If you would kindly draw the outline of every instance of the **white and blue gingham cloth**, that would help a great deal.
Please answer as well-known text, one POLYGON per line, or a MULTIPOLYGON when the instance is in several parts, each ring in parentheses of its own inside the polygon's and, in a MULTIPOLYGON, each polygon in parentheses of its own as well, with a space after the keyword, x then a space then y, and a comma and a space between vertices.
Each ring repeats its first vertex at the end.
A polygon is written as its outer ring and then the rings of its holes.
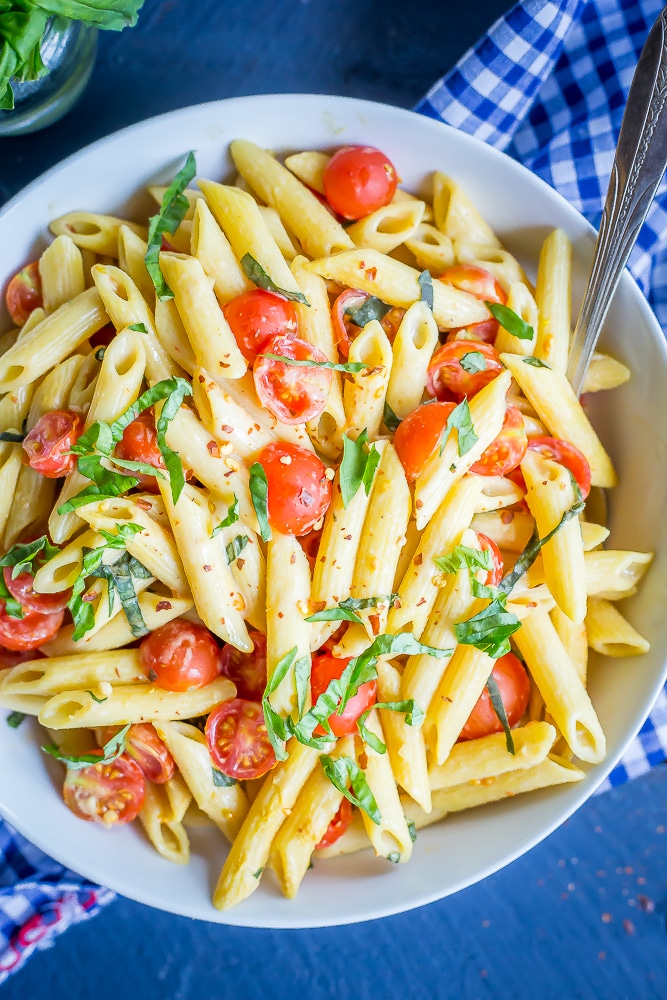
MULTIPOLYGON (((505 15, 416 106, 417 112, 442 120, 510 153, 557 189, 597 227, 627 94, 639 53, 650 28, 663 6, 659 0, 523 0, 505 15)), ((43 854, 0 820, 0 984, 36 950, 49 946, 60 932, 98 912, 115 894, 93 885, 43 854)), ((652 304, 664 329, 667 323, 667 187, 663 181, 631 258, 630 268, 652 304)), ((663 691, 641 732, 603 787, 617 786, 649 769, 667 758, 667 695, 663 691)))

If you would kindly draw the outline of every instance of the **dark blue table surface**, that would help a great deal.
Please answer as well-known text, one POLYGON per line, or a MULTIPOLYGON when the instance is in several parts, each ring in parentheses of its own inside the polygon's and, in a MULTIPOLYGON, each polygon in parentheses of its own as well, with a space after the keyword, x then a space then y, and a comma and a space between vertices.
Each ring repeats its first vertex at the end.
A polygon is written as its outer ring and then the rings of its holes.
MULTIPOLYGON (((40 953, 3 988, 6 1000, 117 999, 124 996, 146 1000, 256 1000, 368 998, 482 1000, 490 998, 556 1000, 664 1000, 667 996, 667 769, 661 767, 632 784, 594 799, 550 839, 504 871, 457 896, 409 914, 349 928, 293 932, 253 931, 196 923, 119 899, 96 919, 69 932, 48 952, 40 953)), ((212 99, 264 92, 323 92, 357 96, 410 107, 508 5, 504 0, 479 0, 474 4, 439 3, 418 5, 399 0, 188 0, 147 0, 137 29, 101 37, 97 67, 83 101, 60 124, 29 137, 0 141, 0 203, 67 154, 117 128, 168 110, 212 99)))

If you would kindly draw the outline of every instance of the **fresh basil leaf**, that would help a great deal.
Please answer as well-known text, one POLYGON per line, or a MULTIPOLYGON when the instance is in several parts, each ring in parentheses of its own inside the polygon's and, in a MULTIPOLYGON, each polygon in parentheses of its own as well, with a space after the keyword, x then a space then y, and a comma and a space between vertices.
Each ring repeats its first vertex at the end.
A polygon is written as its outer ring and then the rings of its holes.
POLYGON ((473 425, 467 398, 464 398, 454 409, 449 416, 442 435, 440 450, 441 456, 452 429, 458 430, 458 455, 462 456, 472 449, 478 440, 473 425))
POLYGON ((294 665, 294 669, 295 685, 297 697, 297 712, 299 719, 303 715, 310 686, 310 681, 312 665, 312 657, 310 655, 299 658, 294 665))
MULTIPOLYGON (((100 572, 105 551, 109 549, 116 550, 126 548, 127 541, 142 530, 142 526, 131 522, 116 523, 117 534, 111 533, 101 528, 100 532, 105 540, 104 544, 92 549, 84 548, 81 570, 74 582, 71 596, 68 603, 75 627, 72 638, 75 642, 79 640, 94 626, 95 618, 94 610, 90 602, 81 600, 85 589, 85 581, 87 577, 97 575, 107 579, 110 614, 113 609, 113 592, 115 585, 113 576, 106 567, 100 572)), ((136 565, 141 566, 137 561, 136 565)))
POLYGON ((507 752, 515 756, 515 748, 507 714, 498 685, 492 672, 486 684, 492 706, 496 715, 502 726, 505 735, 507 752))
POLYGON ((485 301, 485 304, 493 316, 507 332, 521 340, 532 340, 534 337, 534 330, 532 326, 527 323, 510 308, 499 303, 485 301))
POLYGON ((351 609, 336 606, 330 609, 325 609, 303 619, 308 622, 337 621, 348 621, 363 625, 363 620, 351 609))
MULTIPOLYGON (((104 548, 115 549, 125 549, 128 541, 144 529, 141 525, 131 522, 116 523, 117 533, 112 533, 104 529, 99 529, 99 532, 106 541, 104 548)), ((99 548, 91 551, 97 552, 101 551, 99 548)))
POLYGON ((6 722, 9 727, 15 729, 19 727, 23 722, 27 716, 26 714, 18 711, 12 711, 6 718, 6 722))
POLYGON ((131 575, 134 579, 147 579, 152 578, 152 574, 149 569, 148 569, 133 556, 128 556, 128 563, 131 575))
POLYGON ((240 263, 248 279, 260 288, 267 290, 284 298, 301 303, 307 306, 311 305, 303 294, 304 293, 285 290, 277 286, 255 258, 250 253, 246 253, 241 259, 240 263))
POLYGON ((174 297, 162 274, 159 263, 163 234, 173 235, 181 223, 189 207, 189 200, 183 193, 196 173, 196 163, 194 153, 190 151, 184 166, 176 175, 163 196, 159 213, 149 220, 147 248, 145 263, 159 299, 163 301, 174 297))
POLYGON ((362 484, 368 496, 374 474, 380 459, 380 453, 373 443, 367 451, 368 433, 365 428, 355 441, 343 434, 343 456, 340 467, 339 477, 341 493, 344 507, 347 508, 362 484))
POLYGON ((227 561, 230 566, 234 562, 249 543, 249 537, 246 535, 237 535, 231 542, 227 544, 225 549, 227 561))
POLYGON ((68 769, 77 770, 85 768, 91 765, 103 765, 111 763, 123 753, 125 749, 126 738, 131 724, 127 724, 105 744, 101 751, 75 756, 62 753, 55 744, 48 744, 40 749, 57 759, 67 764, 68 769))
POLYGON ((100 698, 95 695, 93 691, 87 689, 86 694, 87 692, 96 703, 100 704, 108 700, 108 696, 106 697, 100 698))
POLYGON ((421 726, 424 720, 424 713, 412 698, 404 701, 396 702, 376 703, 364 712, 357 721, 358 730, 361 737, 375 752, 382 754, 386 753, 386 746, 366 727, 366 721, 371 711, 375 709, 394 711, 404 714, 406 724, 410 726, 421 726))
POLYGON ((420 287, 420 299, 425 302, 429 309, 433 312, 434 304, 434 293, 432 277, 428 270, 423 270, 419 275, 417 280, 420 287))
POLYGON ((213 538, 225 528, 231 526, 239 520, 239 501, 237 496, 233 493, 233 500, 228 509, 225 517, 213 530, 210 537, 213 538))
POLYGON ((459 643, 473 646, 496 659, 510 651, 509 637, 521 627, 521 623, 515 615, 505 609, 503 598, 493 599, 490 604, 476 615, 465 621, 454 625, 454 632, 459 643))
POLYGON ((544 538, 540 539, 536 526, 528 543, 517 559, 512 570, 499 582, 498 589, 508 595, 519 580, 534 563, 542 547, 553 538, 560 528, 572 518, 581 514, 586 507, 580 493, 573 506, 564 512, 559 522, 544 538))
POLYGON ((131 325, 127 328, 132 331, 139 332, 144 334, 148 334, 148 331, 144 323, 136 323, 131 325))
POLYGON ((483 354, 479 351, 472 351, 462 356, 459 361, 460 366, 467 372, 472 374, 487 370, 486 360, 483 354))
POLYGON ((180 457, 167 445, 166 434, 169 423, 177 414, 186 396, 192 395, 192 385, 183 379, 176 377, 168 381, 172 386, 162 408, 156 424, 157 435, 156 440, 170 479, 170 484, 173 503, 177 503, 185 484, 185 477, 180 457))
POLYGON ((102 347, 98 348, 94 356, 97 361, 102 362, 104 358, 106 352, 106 348, 102 346, 102 347))
POLYGON ((88 429, 85 433, 80 436, 70 450, 72 454, 83 456, 94 453, 96 449, 106 455, 110 455, 114 445, 122 435, 122 430, 117 439, 113 439, 111 429, 108 423, 101 421, 95 421, 88 429))
POLYGON ((0 567, 12 567, 12 580, 26 571, 34 576, 38 567, 42 565, 60 553, 60 549, 50 543, 45 534, 39 538, 29 543, 20 543, 13 545, 10 549, 0 560, 0 567))
POLYGON ((549 369, 551 367, 549 365, 537 357, 529 356, 522 359, 523 363, 536 367, 549 369))
POLYGON ((34 5, 51 14, 82 22, 102 29, 119 31, 126 27, 132 27, 137 23, 138 13, 143 4, 143 0, 31 0, 34 5))
POLYGON ((376 825, 381 824, 381 813, 363 771, 352 758, 343 756, 335 759, 323 753, 320 757, 320 762, 325 775, 334 786, 354 805, 363 810, 376 825), (349 782, 351 790, 347 787, 349 782))
POLYGON ((383 412, 383 422, 387 430, 391 433, 395 432, 402 421, 397 415, 386 400, 385 400, 383 412))
POLYGON ((288 756, 285 749, 285 744, 290 734, 286 722, 275 710, 269 700, 270 696, 276 690, 287 674, 294 663, 299 648, 295 646, 279 660, 267 684, 262 699, 262 704, 267 732, 277 760, 285 760, 288 756))
POLYGON ((10 593, 5 582, 4 573, 0 572, 0 598, 4 603, 6 613, 10 618, 21 619, 25 618, 22 606, 10 593))
POLYGON ((447 556, 435 557, 434 561, 436 565, 442 572, 450 574, 458 572, 462 567, 475 571, 479 569, 493 570, 493 560, 490 550, 482 550, 474 549, 464 545, 457 545, 447 556))
POLYGON ((392 306, 386 303, 374 296, 369 296, 357 306, 353 306, 345 310, 344 315, 355 325, 362 328, 370 322, 374 320, 381 321, 387 313, 391 310, 392 306))
POLYGON ((406 821, 408 828, 409 833, 412 843, 415 843, 417 838, 417 832, 415 823, 412 819, 406 818, 406 821))
POLYGON ((264 468, 260 463, 256 462, 249 469, 249 487, 254 510, 258 521, 261 537, 264 542, 270 540, 272 536, 268 518, 268 482, 264 468))
POLYGON ((213 785, 217 787, 230 787, 239 783, 236 779, 227 775, 215 767, 211 767, 212 775, 213 785))
POLYGON ((132 460, 121 459, 114 455, 112 459, 114 465, 128 471, 137 472, 154 477, 158 479, 165 479, 164 472, 158 468, 149 464, 132 460))
POLYGON ((254 878, 259 880, 264 870, 263 866, 259 868, 252 874, 254 878))
POLYGON ((399 852, 391 852, 385 857, 388 861, 396 864, 400 862, 401 856, 399 852))
POLYGON ((375 596, 366 598, 359 598, 349 597, 339 603, 339 607, 352 610, 364 610, 386 604, 391 606, 398 597, 398 594, 393 593, 388 595, 375 596))
POLYGON ((339 363, 334 363, 327 361, 321 362, 309 360, 302 360, 292 359, 285 356, 268 353, 265 353, 260 356, 273 360, 278 361, 287 365, 305 367, 312 367, 345 372, 350 373, 357 373, 368 368, 366 364, 361 362, 339 363))
POLYGON ((349 700, 362 684, 377 677, 376 665, 378 657, 388 655, 406 655, 426 654, 439 658, 445 658, 452 655, 454 649, 440 649, 418 642, 410 631, 393 635, 384 634, 377 637, 366 650, 349 661, 339 680, 343 685, 341 701, 336 710, 338 714, 342 714, 349 700))
POLYGON ((9 431, 0 432, 0 442, 21 443, 25 439, 26 435, 25 433, 21 433, 9 431))
POLYGON ((108 565, 102 565, 108 580, 112 582, 118 595, 132 633, 135 638, 141 638, 150 632, 143 617, 134 585, 129 555, 126 551, 116 562, 108 565))
POLYGON ((113 499, 124 494, 138 484, 138 479, 115 473, 94 462, 100 456, 82 456, 77 463, 81 472, 81 462, 87 471, 83 474, 90 478, 95 475, 95 481, 67 501, 58 508, 58 513, 62 514, 75 511, 80 507, 92 502, 104 499, 113 499))
POLYGON ((364 742, 375 752, 381 755, 386 753, 386 746, 366 725, 366 721, 372 709, 372 708, 364 712, 357 721, 357 728, 360 736, 364 742))

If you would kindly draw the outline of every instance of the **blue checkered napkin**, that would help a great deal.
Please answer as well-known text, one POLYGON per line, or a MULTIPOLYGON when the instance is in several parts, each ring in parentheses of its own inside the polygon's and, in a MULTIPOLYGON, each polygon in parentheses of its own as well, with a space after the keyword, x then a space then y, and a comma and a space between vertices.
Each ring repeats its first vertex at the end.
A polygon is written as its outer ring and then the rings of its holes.
MULTIPOLYGON (((638 57, 650 28, 663 7, 663 0, 523 0, 494 24, 490 30, 419 103, 415 110, 439 119, 508 152, 558 190, 597 227, 599 223, 627 94, 638 57)), ((654 308, 663 328, 667 330, 667 183, 663 180, 630 260, 630 268, 654 308)), ((645 772, 667 758, 667 694, 662 691, 647 722, 619 765, 612 772, 602 788, 618 785, 645 772)))

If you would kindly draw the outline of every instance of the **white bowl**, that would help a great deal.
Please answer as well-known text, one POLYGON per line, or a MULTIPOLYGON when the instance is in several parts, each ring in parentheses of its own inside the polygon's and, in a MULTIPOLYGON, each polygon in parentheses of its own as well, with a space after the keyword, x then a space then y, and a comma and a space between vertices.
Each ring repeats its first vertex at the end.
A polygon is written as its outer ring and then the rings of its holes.
MULTIPOLYGON (((219 834, 194 831, 192 864, 181 868, 161 859, 137 830, 106 831, 76 819, 64 805, 56 788, 63 774, 41 754, 32 724, 15 731, 0 723, 0 811, 24 835, 65 865, 131 898, 165 910, 220 923, 260 927, 315 927, 365 920, 399 912, 436 900, 478 881, 524 853, 555 829, 591 795, 639 730, 665 678, 667 547, 666 425, 663 408, 667 383, 667 348, 657 321, 629 274, 624 274, 606 325, 604 347, 630 367, 634 377, 625 387, 593 400, 594 421, 619 470, 621 484, 611 497, 611 545, 659 553, 637 596, 626 604, 632 622, 652 642, 652 652, 639 659, 592 662, 590 691, 608 739, 609 757, 580 783, 535 793, 457 816, 420 832, 411 863, 394 867, 366 852, 314 865, 294 902, 285 900, 269 876, 253 896, 231 912, 214 911, 209 898, 223 858, 219 834)), ((274 150, 322 149, 356 142, 378 146, 393 160, 407 190, 418 191, 435 168, 456 177, 533 279, 540 244, 552 227, 562 227, 574 243, 576 302, 580 300, 594 243, 593 229, 561 196, 504 154, 444 125, 406 111, 364 101, 322 96, 267 96, 220 101, 172 113, 129 128, 82 150, 31 184, 0 212, 0 283, 44 247, 48 221, 72 209, 145 214, 150 205, 142 190, 147 184, 169 180, 189 149, 196 150, 199 175, 217 178, 232 174, 227 144, 241 136, 274 150)))

